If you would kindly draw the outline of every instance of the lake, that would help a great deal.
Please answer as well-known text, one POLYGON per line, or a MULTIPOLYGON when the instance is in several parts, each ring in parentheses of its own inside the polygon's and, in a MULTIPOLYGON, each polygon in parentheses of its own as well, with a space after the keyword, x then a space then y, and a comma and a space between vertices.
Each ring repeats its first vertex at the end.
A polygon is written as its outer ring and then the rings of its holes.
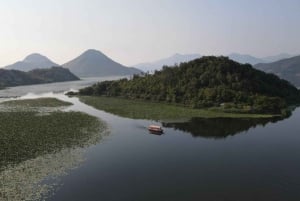
MULTIPOLYGON (((248 201, 280 201, 284 200, 295 201, 300 200, 300 108, 296 109, 290 117, 285 119, 209 119, 195 118, 187 122, 155 122, 148 120, 137 120, 121 117, 95 109, 82 103, 76 98, 70 98, 63 95, 63 91, 81 88, 95 82, 99 78, 94 78, 81 81, 17 87, 7 89, 0 91, 0 96, 4 99, 17 96, 24 98, 53 97, 74 103, 64 110, 82 111, 106 121, 109 127, 109 134, 103 138, 100 142, 85 149, 81 157, 81 162, 66 170, 67 174, 59 174, 59 184, 45 200, 52 201, 73 200, 71 201, 94 200, 114 201, 118 200, 127 201, 157 200, 188 201, 208 200, 235 201, 243 200, 248 201), (164 129, 164 135, 152 135, 147 130, 147 126, 152 123, 162 125, 164 129)), ((47 175, 41 180, 41 184, 48 184, 52 182, 47 175)), ((68 158, 54 155, 51 160, 64 161, 68 158)))

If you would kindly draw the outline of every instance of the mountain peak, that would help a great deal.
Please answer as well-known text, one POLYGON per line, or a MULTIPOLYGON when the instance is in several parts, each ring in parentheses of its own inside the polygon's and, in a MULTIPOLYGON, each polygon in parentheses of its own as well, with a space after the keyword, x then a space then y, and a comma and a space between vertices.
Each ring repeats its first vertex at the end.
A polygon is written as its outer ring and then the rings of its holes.
POLYGON ((63 63, 63 67, 68 68, 76 75, 80 77, 104 76, 114 76, 127 75, 138 74, 142 71, 135 69, 128 68, 114 61, 110 58, 101 52, 97 50, 93 49, 88 49, 79 56, 72 60, 64 64, 63 63))
POLYGON ((53 66, 57 66, 59 65, 53 62, 48 58, 38 53, 34 53, 25 57, 24 60, 16 62, 16 63, 6 66, 3 68, 10 69, 18 70, 23 71, 27 71, 25 72, 38 68, 49 68, 53 66))
POLYGON ((102 53, 98 50, 94 49, 89 49, 84 52, 85 53, 102 53))
POLYGON ((25 62, 32 63, 42 62, 46 62, 50 61, 47 57, 42 55, 38 53, 33 53, 25 57, 23 61, 25 62))
POLYGON ((83 55, 104 55, 101 51, 94 49, 90 49, 86 50, 86 51, 81 54, 83 55))

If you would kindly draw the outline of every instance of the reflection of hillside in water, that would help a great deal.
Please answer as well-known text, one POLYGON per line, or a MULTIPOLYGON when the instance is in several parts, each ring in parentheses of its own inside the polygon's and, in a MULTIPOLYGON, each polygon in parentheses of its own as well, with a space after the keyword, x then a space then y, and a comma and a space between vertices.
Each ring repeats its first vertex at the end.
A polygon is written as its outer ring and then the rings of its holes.
POLYGON ((283 118, 259 119, 255 119, 251 118, 247 119, 223 118, 213 118, 209 119, 199 118, 193 118, 189 122, 173 123, 163 123, 163 126, 173 128, 176 130, 180 130, 189 133, 195 137, 215 138, 216 139, 220 138, 224 138, 235 135, 241 132, 246 131, 257 126, 265 126, 266 124, 271 122, 274 123, 282 119, 283 118))

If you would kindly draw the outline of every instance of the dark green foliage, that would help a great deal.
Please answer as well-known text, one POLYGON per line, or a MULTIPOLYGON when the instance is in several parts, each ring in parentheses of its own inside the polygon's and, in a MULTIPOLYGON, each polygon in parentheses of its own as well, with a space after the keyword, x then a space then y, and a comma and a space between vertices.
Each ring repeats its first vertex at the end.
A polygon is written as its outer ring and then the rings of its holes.
POLYGON ((101 132, 105 131, 106 127, 104 123, 100 121, 95 117, 79 112, 63 112, 57 111, 58 107, 73 105, 71 103, 62 101, 54 98, 40 98, 36 99, 14 100, 1 103, 0 105, 4 105, 7 110, 0 111, 0 170, 7 165, 14 165, 25 160, 32 159, 45 154, 58 152, 63 149, 89 146, 97 141, 101 136, 101 132), (44 110, 41 108, 48 108, 48 111, 44 110))
POLYGON ((104 130, 104 124, 94 117, 78 112, 52 112, 48 115, 39 115, 34 112, 0 112, 0 169, 9 164, 16 164, 22 161, 28 160, 44 154, 54 153, 66 148, 73 148, 86 146, 89 142, 90 138, 97 132, 100 132, 104 130))
POLYGON ((0 105, 4 105, 16 107, 37 107, 55 107, 68 106, 72 105, 72 103, 66 102, 53 98, 40 98, 38 99, 31 99, 15 100, 4 102, 0 104, 0 105))
POLYGON ((281 113, 281 110, 286 107, 284 100, 278 97, 270 97, 262 96, 258 96, 254 99, 254 103, 253 105, 255 106, 255 110, 260 111, 264 111, 268 113, 281 113))
POLYGON ((23 85, 38 84, 42 83, 41 80, 38 79, 34 77, 29 76, 26 72, 16 70, 12 70, 0 69, 0 85, 3 87, 23 85))
POLYGON ((45 69, 35 69, 28 72, 31 76, 41 79, 44 82, 50 83, 51 82, 59 82, 68 81, 79 80, 79 78, 72 73, 71 74, 70 70, 62 67, 51 67, 53 68, 45 69))
POLYGON ((185 121, 190 119, 194 117, 209 118, 271 118, 276 115, 262 114, 250 114, 243 111, 243 109, 227 110, 220 108, 198 109, 190 108, 174 105, 158 102, 153 102, 141 100, 134 100, 122 98, 109 97, 101 96, 80 96, 80 101, 84 102, 85 104, 90 105, 98 109, 124 117, 135 119, 146 119, 158 121, 185 121))
POLYGON ((153 75, 135 76, 130 80, 124 79, 117 81, 107 81, 93 85, 93 86, 80 90, 80 94, 85 95, 94 95, 119 96, 134 99, 139 99, 157 101, 183 105, 196 108, 219 106, 225 103, 230 103, 238 107, 248 107, 250 112, 273 113, 280 113, 281 109, 285 108, 287 104, 294 104, 300 102, 300 93, 296 88, 286 81, 280 79, 276 76, 272 74, 268 74, 253 68, 248 64, 240 64, 231 60, 226 57, 216 57, 211 56, 200 58, 187 63, 182 63, 178 66, 169 67, 165 66, 162 71, 156 71, 153 75))
POLYGON ((80 79, 73 74, 67 69, 60 67, 51 67, 53 68, 45 69, 37 69, 27 72, 25 72, 17 70, 12 70, 0 69, 0 90, 4 85, 5 87, 14 86, 25 85, 38 84, 56 82, 69 81, 78 80, 80 79))
POLYGON ((78 92, 70 91, 68 92, 66 92, 65 95, 70 96, 74 96, 78 95, 78 92))

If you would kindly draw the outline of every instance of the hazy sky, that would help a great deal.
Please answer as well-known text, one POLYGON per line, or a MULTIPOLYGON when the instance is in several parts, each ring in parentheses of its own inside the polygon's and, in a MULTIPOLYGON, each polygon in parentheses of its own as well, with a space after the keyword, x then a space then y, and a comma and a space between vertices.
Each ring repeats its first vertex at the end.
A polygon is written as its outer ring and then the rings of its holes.
POLYGON ((293 54, 300 54, 300 0, 0 0, 0 67, 22 59, 27 55, 34 52, 40 53, 61 64, 77 56, 85 50, 91 48, 100 50, 115 60, 126 65, 131 65, 141 62, 155 60, 176 53, 199 53, 204 55, 213 54, 228 54, 234 52, 251 54, 257 56, 266 56, 285 52, 293 54))

